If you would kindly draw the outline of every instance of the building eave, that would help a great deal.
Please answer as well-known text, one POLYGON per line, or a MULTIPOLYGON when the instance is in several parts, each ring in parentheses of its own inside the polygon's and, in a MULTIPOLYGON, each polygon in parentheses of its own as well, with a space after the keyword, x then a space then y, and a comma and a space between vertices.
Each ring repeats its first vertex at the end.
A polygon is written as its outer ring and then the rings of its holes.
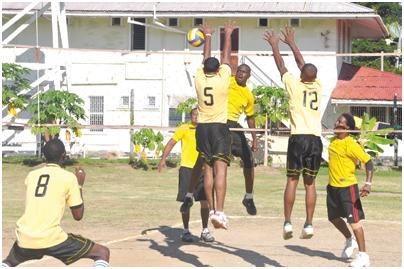
MULTIPOLYGON (((359 106, 393 106, 393 101, 391 100, 363 100, 343 99, 339 99, 331 98, 331 104, 334 105, 340 105, 359 106)), ((402 100, 398 100, 397 103, 397 105, 402 106, 402 100)))

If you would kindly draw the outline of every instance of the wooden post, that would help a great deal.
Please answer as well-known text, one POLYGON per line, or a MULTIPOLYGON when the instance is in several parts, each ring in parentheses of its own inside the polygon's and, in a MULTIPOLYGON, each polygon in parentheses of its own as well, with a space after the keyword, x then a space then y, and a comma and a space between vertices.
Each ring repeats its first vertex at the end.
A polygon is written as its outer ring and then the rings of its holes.
POLYGON ((131 89, 130 94, 130 126, 131 124, 130 133, 130 150, 129 154, 130 162, 131 164, 133 161, 133 159, 134 145, 131 139, 134 132, 133 126, 134 124, 134 91, 135 90, 131 89))
POLYGON ((266 113, 265 122, 265 128, 264 145, 264 165, 265 167, 268 166, 268 131, 267 133, 268 125, 268 118, 266 113))

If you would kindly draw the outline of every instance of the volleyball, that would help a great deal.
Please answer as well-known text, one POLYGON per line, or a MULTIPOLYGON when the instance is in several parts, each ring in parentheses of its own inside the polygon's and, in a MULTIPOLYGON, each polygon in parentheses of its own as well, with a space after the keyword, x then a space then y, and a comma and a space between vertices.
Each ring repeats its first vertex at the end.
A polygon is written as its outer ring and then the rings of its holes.
POLYGON ((198 47, 200 46, 204 43, 205 39, 204 33, 199 29, 198 28, 194 28, 187 32, 187 40, 191 46, 198 47))

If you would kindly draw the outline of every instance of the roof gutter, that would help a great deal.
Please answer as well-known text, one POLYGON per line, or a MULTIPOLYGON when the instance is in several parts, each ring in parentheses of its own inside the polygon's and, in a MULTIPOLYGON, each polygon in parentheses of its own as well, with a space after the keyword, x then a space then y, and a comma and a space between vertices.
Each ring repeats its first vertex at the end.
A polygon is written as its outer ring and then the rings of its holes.
MULTIPOLYGON (((343 99, 337 99, 331 98, 331 104, 336 105, 348 105, 352 106, 363 105, 375 105, 379 106, 382 105, 389 106, 393 106, 393 100, 363 100, 343 99)), ((398 105, 402 105, 402 100, 400 100, 396 102, 398 105)))

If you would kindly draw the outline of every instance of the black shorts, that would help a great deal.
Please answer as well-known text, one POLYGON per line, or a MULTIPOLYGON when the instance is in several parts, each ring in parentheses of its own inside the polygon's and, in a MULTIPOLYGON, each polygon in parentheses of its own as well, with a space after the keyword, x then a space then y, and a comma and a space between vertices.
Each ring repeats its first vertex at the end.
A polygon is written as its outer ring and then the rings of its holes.
MULTIPOLYGON (((243 131, 230 131, 232 140, 231 148, 231 152, 233 156, 239 157, 242 159, 244 168, 253 168, 254 166, 254 162, 253 155, 244 133, 243 131)), ((227 124, 229 128, 242 128, 242 126, 236 122, 228 120, 227 124)))
MULTIPOLYGON (((177 193, 177 196, 176 201, 183 202, 187 192, 188 192, 188 188, 191 181, 193 169, 181 166, 179 170, 178 195, 177 193)), ((194 197, 195 201, 205 201, 206 197, 204 189, 204 180, 203 171, 200 176, 194 192, 194 197)))
POLYGON ((225 162, 228 164, 230 163, 231 137, 227 124, 223 123, 198 123, 196 130, 197 149, 206 163, 212 166, 215 160, 220 160, 225 162))
POLYGON ((30 260, 39 259, 43 258, 44 255, 51 256, 58 259, 67 265, 71 264, 85 256, 90 252, 95 243, 94 242, 79 235, 69 234, 67 239, 63 242, 57 245, 48 248, 38 249, 34 249, 22 248, 18 246, 17 242, 15 242, 6 260, 10 259, 11 260, 16 261, 20 263, 30 260))
POLYGON ((348 223, 356 223, 365 218, 364 212, 363 211, 357 184, 346 187, 335 187, 328 185, 327 188, 327 203, 328 219, 331 220, 341 217, 346 218, 348 223))
POLYGON ((288 143, 287 158, 287 177, 298 177, 301 173, 305 176, 310 176, 313 178, 315 178, 317 174, 320 167, 321 162, 321 158, 323 146, 320 137, 312 135, 292 135, 289 139, 288 143))

